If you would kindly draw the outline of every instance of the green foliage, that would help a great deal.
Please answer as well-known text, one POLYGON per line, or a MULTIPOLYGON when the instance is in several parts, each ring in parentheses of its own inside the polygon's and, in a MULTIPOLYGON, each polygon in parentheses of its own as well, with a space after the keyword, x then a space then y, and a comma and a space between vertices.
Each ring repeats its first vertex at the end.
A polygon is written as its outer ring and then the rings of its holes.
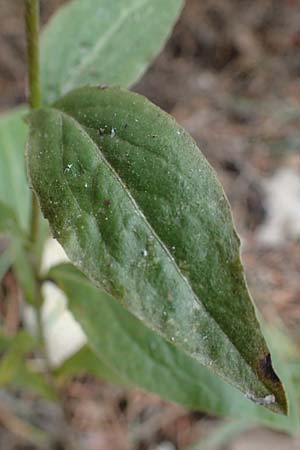
MULTIPOLYGON (((300 357, 290 351, 291 345, 273 333, 268 338, 276 370, 285 384, 290 405, 289 418, 274 413, 288 411, 284 390, 272 366, 270 354, 259 326, 254 306, 246 286, 239 253, 239 240, 234 229, 229 205, 215 174, 194 142, 174 120, 144 98, 120 88, 104 87, 103 83, 129 86, 138 80, 167 38, 182 6, 182 0, 72 0, 60 9, 43 31, 41 50, 41 77, 42 97, 45 104, 55 103, 30 114, 30 135, 27 148, 29 174, 44 214, 48 218, 55 237, 60 241, 73 262, 87 277, 72 265, 62 265, 52 269, 47 277, 41 276, 41 261, 48 225, 30 205, 31 196, 26 179, 23 150, 27 132, 23 118, 27 108, 22 107, 0 116, 0 232, 10 235, 10 245, 0 257, 0 279, 12 265, 27 302, 36 308, 41 328, 42 284, 48 276, 67 294, 71 311, 87 335, 89 343, 54 372, 45 358, 47 376, 36 369, 35 353, 46 347, 41 329, 37 341, 22 331, 11 339, 0 334, 0 386, 12 385, 35 392, 51 401, 57 399, 55 387, 72 376, 86 372, 124 386, 137 385, 191 408, 261 423, 290 432, 300 431, 300 357), (100 84, 102 88, 86 87, 70 91, 81 85, 100 84), (37 227, 29 227, 36 219, 37 227)), ((33 36, 37 26, 36 2, 27 1, 34 14, 27 18, 31 94, 37 94, 31 105, 38 105, 37 46, 33 36)))
POLYGON ((268 373, 264 368, 269 357, 245 283, 239 253, 239 241, 234 230, 228 203, 213 171, 193 141, 172 118, 141 96, 116 88, 82 88, 71 93, 55 104, 56 109, 41 109, 34 112, 30 119, 31 128, 28 146, 28 164, 32 185, 39 198, 45 217, 49 220, 53 232, 73 262, 85 272, 87 276, 153 329, 236 386, 250 397, 277 409, 286 409, 284 392, 270 365, 268 373), (273 393, 277 396, 277 404, 268 401, 273 393))
MULTIPOLYGON (((18 223, 22 228, 26 230, 28 226, 30 206, 30 194, 25 172, 24 155, 24 150, 27 133, 27 128, 23 120, 24 115, 26 111, 24 107, 20 107, 5 114, 0 115, 0 232, 4 213, 10 209, 12 216, 16 217, 18 223)), ((10 228, 9 224, 6 229, 10 228)))
MULTIPOLYGON (((112 298, 94 286, 73 266, 64 264, 51 269, 49 275, 68 296, 70 309, 83 328, 89 340, 90 345, 100 359, 102 365, 103 363, 122 378, 117 384, 132 383, 156 393, 166 399, 182 404, 191 409, 204 411, 223 416, 228 416, 247 419, 251 422, 259 422, 280 429, 297 432, 296 420, 281 416, 250 402, 239 392, 196 361, 152 331, 144 325, 121 306, 112 298)), ((286 371, 290 374, 290 367, 285 359, 285 352, 278 353, 281 359, 280 374, 286 371)), ((277 344, 269 339, 276 351, 277 344)), ((290 384, 288 384, 290 394, 290 384)))
POLYGON ((41 69, 42 94, 45 103, 49 103, 55 100, 70 90, 81 85, 101 83, 109 83, 128 86, 136 82, 156 55, 167 38, 182 6, 182 0, 73 0, 59 10, 46 27, 42 36, 41 69))

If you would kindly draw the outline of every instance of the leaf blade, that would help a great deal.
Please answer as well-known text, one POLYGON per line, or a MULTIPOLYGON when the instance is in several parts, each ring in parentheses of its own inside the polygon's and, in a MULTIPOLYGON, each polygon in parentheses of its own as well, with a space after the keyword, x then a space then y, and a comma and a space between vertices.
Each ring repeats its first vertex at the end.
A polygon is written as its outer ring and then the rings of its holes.
POLYGON ((166 114, 140 96, 118 89, 104 89, 86 88, 75 91, 55 105, 63 111, 44 109, 33 115, 30 141, 29 164, 33 186, 40 198, 42 208, 56 235, 73 261, 99 286, 105 289, 134 314, 159 333, 223 377, 254 399, 272 408, 274 393, 282 411, 286 408, 284 392, 269 362, 269 353, 260 330, 244 279, 239 254, 239 244, 232 222, 229 206, 222 190, 212 170, 190 137, 166 114), (176 195, 166 201, 151 190, 154 185, 176 195), (169 177, 159 170, 159 161, 168 161, 169 177), (266 377, 259 364, 267 358, 270 378, 266 377), (172 239, 176 236, 176 252, 172 255, 172 239), (151 134, 156 137, 155 144, 148 144, 151 134), (129 166, 123 159, 132 156, 129 166), (50 141, 43 138, 45 134, 52 137, 50 141), (156 169, 158 174, 156 179, 152 179, 156 169), (194 192, 195 198, 190 198, 190 191, 194 192), (160 160, 155 159, 158 154, 163 156, 160 160), (203 178, 197 178, 199 169, 203 178), (141 126, 137 117, 144 120, 141 126))
POLYGON ((75 0, 61 8, 46 27, 42 36, 41 71, 42 90, 45 102, 50 103, 69 90, 82 85, 100 83, 114 83, 126 86, 131 85, 140 77, 162 46, 179 14, 182 4, 182 0, 164 0, 163 4, 160 0, 116 0, 112 2, 108 0, 75 0), (83 16, 88 26, 82 23, 83 16), (62 44, 61 36, 65 37, 62 44))
POLYGON ((280 416, 262 407, 249 402, 234 388, 228 384, 174 346, 149 329, 127 311, 112 298, 91 284, 82 273, 69 264, 63 264, 50 269, 49 276, 66 294, 69 300, 69 308, 86 333, 91 347, 95 353, 104 363, 117 373, 121 374, 131 384, 136 384, 141 387, 156 393, 168 400, 177 402, 191 409, 204 411, 219 415, 243 418, 253 422, 257 421, 269 426, 292 432, 295 431, 293 422, 290 418, 280 416))
POLYGON ((22 118, 26 111, 25 107, 20 107, 0 115, 0 202, 12 209, 16 216, 21 227, 26 230, 28 225, 30 205, 30 194, 27 183, 24 160, 24 149, 27 133, 27 128, 22 118))

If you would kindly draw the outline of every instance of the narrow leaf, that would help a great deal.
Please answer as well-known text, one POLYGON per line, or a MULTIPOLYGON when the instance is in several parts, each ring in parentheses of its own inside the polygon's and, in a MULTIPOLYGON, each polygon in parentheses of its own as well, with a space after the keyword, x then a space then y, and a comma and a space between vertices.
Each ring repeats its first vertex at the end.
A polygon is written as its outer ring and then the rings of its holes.
MULTIPOLYGON (((32 304, 36 299, 36 294, 34 274, 28 260, 27 250, 25 250, 28 234, 30 222, 31 202, 31 193, 29 189, 25 167, 24 154, 28 127, 23 120, 26 113, 26 106, 21 106, 4 114, 0 114, 0 233, 8 234, 11 236, 9 253, 10 251, 16 267, 15 268, 16 274, 28 301, 32 304)), ((39 232, 34 245, 35 263, 38 265, 41 255, 44 242, 49 232, 48 226, 40 213, 39 222, 39 232)))
POLYGON ((56 104, 57 109, 41 109, 32 114, 28 158, 28 164, 32 185, 39 197, 44 216, 49 220, 55 236, 62 244, 71 260, 92 280, 153 329, 241 390, 252 400, 276 410, 286 411, 286 401, 282 386, 272 367, 270 354, 259 327, 254 308, 245 283, 239 252, 239 240, 233 227, 230 209, 221 187, 212 170, 194 142, 174 120, 141 96, 119 89, 84 88, 71 93, 56 104))
MULTIPOLYGON (((216 415, 244 418, 251 422, 256 421, 269 426, 290 431, 295 431, 293 418, 284 417, 246 400, 244 396, 209 370, 145 326, 108 295, 94 286, 76 269, 70 265, 65 264, 52 268, 48 274, 68 296, 70 310, 83 328, 95 353, 99 358, 99 370, 101 371, 104 363, 111 372, 119 375, 119 381, 114 377, 108 378, 108 381, 120 384, 135 384, 143 388, 156 393, 168 400, 179 403, 191 409, 209 412, 216 415)), ((89 369, 90 365, 84 365, 76 368, 77 373, 82 372, 82 367, 89 369)), ((285 370, 289 371, 290 366, 285 363, 285 370)))
POLYGON ((127 86, 133 84, 142 74, 163 45, 182 7, 182 0, 77 0, 73 0, 59 10, 46 27, 42 36, 41 69, 42 90, 45 103, 51 102, 70 90, 81 85, 100 83, 113 83, 127 86))
POLYGON ((27 229, 29 217, 30 203, 30 194, 25 172, 24 155, 24 150, 27 133, 27 127, 23 121, 23 116, 26 111, 24 107, 20 107, 5 114, 0 114, 0 207, 0 218, 1 216, 1 210, 6 206, 12 210, 22 228, 27 229))

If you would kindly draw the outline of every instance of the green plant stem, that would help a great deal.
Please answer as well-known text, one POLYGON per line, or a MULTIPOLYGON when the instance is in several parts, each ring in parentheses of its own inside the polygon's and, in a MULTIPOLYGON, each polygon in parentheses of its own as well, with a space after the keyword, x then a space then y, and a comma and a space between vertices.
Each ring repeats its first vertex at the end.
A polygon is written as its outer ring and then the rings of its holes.
MULTIPOLYGON (((27 45, 28 80, 29 88, 29 103, 31 111, 41 106, 41 93, 40 84, 39 61, 39 0, 25 0, 25 18, 27 45)), ((36 281, 37 303, 36 311, 37 317, 37 330, 41 353, 43 354, 45 363, 46 375, 49 383, 56 395, 59 401, 63 416, 65 420, 63 424, 62 440, 64 444, 64 448, 68 450, 76 450, 77 446, 68 430, 67 412, 64 406, 64 401, 60 397, 59 391, 56 386, 51 369, 46 343, 42 315, 42 306, 44 302, 39 277, 40 268, 34 257, 33 269, 34 267, 36 281)), ((30 237, 31 244, 35 243, 39 232, 39 205, 35 194, 33 191, 32 196, 31 222, 30 237)), ((33 258, 35 252, 33 244, 31 250, 33 258)))
POLYGON ((39 107, 41 102, 39 68, 39 0, 25 0, 25 21, 26 27, 27 47, 28 69, 29 95, 29 103, 32 110, 39 107))
MULTIPOLYGON (((39 69, 39 0, 25 0, 25 19, 27 43, 28 76, 29 90, 29 104, 31 109, 38 108, 41 104, 40 76, 39 69)), ((38 233, 39 223, 39 207, 37 199, 34 193, 32 195, 31 224, 31 228, 30 231, 31 241, 35 242, 38 233)))

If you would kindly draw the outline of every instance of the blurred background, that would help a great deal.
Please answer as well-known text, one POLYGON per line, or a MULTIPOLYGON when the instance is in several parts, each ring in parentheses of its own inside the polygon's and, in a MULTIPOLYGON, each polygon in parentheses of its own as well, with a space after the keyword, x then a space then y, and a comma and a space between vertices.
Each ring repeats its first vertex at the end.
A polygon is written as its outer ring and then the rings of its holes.
MULTIPOLYGON (((231 204, 237 229, 242 239, 242 253, 250 289, 260 312, 267 322, 285 329, 295 346, 300 346, 300 85, 300 0, 187 0, 183 13, 163 51, 142 79, 133 89, 143 94, 171 114, 189 131, 219 175, 231 204)), ((64 390, 63 395, 72 430, 82 449, 91 450, 295 450, 300 449, 300 441, 284 434, 241 422, 231 423, 209 416, 200 411, 187 412, 184 408, 161 400, 156 396, 137 389, 125 390, 89 376, 73 378, 64 390)), ((23 0, 0 0, 0 112, 26 100, 26 70, 23 16, 23 0)), ((6 393, 0 392, 0 450, 23 450, 47 448, 31 442, 30 433, 7 408, 6 393)), ((32 395, 14 395, 14 408, 23 408, 26 414, 51 432, 59 426, 59 418, 52 406, 39 400, 32 395)), ((9 272, 4 279, 0 297, 0 315, 6 309, 1 306, 16 293, 12 276, 9 272)), ((63 0, 45 0, 41 2, 43 23, 47 20, 63 0)), ((50 450, 63 448, 53 443, 50 450)))

